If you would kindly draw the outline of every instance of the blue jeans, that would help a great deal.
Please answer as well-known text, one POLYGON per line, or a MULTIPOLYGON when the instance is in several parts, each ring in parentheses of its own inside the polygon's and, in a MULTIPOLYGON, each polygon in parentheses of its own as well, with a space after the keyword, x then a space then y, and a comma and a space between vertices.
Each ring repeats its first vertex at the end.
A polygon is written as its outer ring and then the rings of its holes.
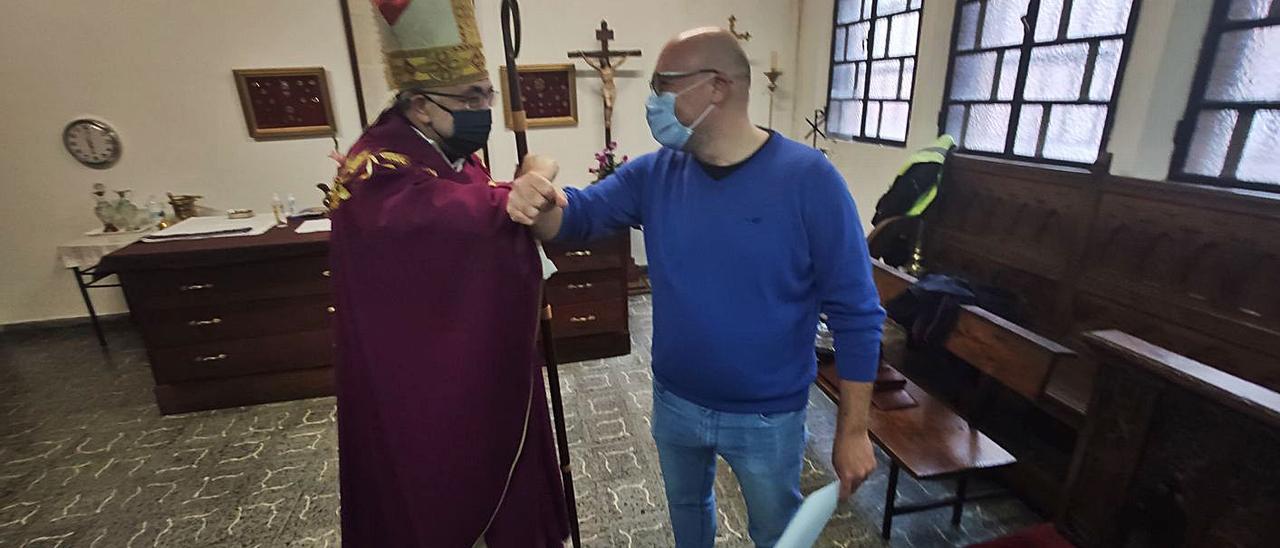
POLYGON ((657 444, 676 545, 680 548, 712 548, 716 532, 716 508, 714 488, 717 453, 727 461, 737 478, 747 505, 750 536, 757 547, 768 548, 775 544, 801 503, 800 482, 805 446, 805 410, 767 415, 726 413, 705 408, 676 396, 655 382, 653 393, 652 433, 657 444))

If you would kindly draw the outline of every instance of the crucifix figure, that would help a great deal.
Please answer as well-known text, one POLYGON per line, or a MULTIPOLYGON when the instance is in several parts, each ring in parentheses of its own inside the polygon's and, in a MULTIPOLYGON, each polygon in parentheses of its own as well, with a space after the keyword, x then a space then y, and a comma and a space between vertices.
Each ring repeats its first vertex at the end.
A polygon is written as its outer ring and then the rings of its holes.
POLYGON ((604 109, 605 145, 611 143, 612 116, 616 93, 616 86, 614 82, 615 72, 629 57, 638 57, 643 53, 639 50, 609 50, 609 42, 614 36, 613 30, 609 29, 606 21, 602 20, 599 29, 595 34, 596 38, 601 44, 601 49, 597 51, 576 51, 567 53, 569 58, 580 58, 599 73, 602 81, 602 92, 604 109))

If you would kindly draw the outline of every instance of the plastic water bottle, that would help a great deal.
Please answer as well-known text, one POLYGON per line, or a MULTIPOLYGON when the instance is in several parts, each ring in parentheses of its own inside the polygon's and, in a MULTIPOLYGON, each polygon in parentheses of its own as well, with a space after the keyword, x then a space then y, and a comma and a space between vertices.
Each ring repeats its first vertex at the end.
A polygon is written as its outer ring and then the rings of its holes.
POLYGON ((164 221, 164 211, 163 206, 159 203, 154 195, 151 195, 147 203, 148 217, 148 222, 151 227, 159 227, 164 221))
POLYGON ((297 215, 297 213, 295 196, 291 193, 287 195, 287 216, 291 218, 297 215))

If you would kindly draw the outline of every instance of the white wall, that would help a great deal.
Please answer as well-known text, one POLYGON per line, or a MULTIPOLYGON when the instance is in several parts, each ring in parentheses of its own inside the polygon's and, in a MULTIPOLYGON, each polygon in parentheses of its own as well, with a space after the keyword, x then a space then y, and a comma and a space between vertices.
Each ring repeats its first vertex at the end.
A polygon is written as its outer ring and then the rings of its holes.
MULTIPOLYGON (((1173 146, 1173 134, 1177 121, 1182 117, 1212 4, 1211 0, 1141 0, 1139 19, 1116 110, 1116 118, 1108 150, 1114 153, 1112 173, 1150 179, 1166 179, 1173 146)), ((846 178, 864 221, 869 221, 877 199, 886 190, 908 155, 914 150, 928 145, 938 134, 937 120, 944 90, 956 0, 925 0, 913 103, 906 148, 850 142, 829 142, 832 160, 846 178)), ((802 118, 825 103, 834 0, 803 0, 801 8, 800 72, 795 129, 807 128, 802 118)))
MULTIPOLYGON (((70 274, 57 261, 55 246, 96 226, 89 187, 99 181, 111 188, 133 188, 138 202, 167 191, 204 195, 203 203, 217 208, 248 207, 268 211, 272 192, 295 193, 301 205, 320 205, 315 182, 332 180, 334 166, 326 156, 333 144, 326 138, 257 143, 248 136, 232 73, 233 68, 323 66, 327 69, 340 139, 348 144, 360 131, 340 15, 335 2, 308 0, 225 0, 200 2, 160 0, 98 0, 91 2, 8 2, 0 26, 0 110, 4 115, 0 136, 0 165, 5 166, 0 218, 0 324, 86 314, 70 274), (64 151, 60 136, 66 122, 86 114, 110 122, 123 138, 123 156, 116 166, 103 172, 81 166, 64 151)), ((123 301, 115 289, 94 292, 104 312, 123 311, 123 301)))
MULTIPOLYGON (((103 0, 92 2, 27 2, 9 6, 0 24, 0 111, 6 115, 0 133, 0 165, 6 167, 0 213, 0 324, 85 315, 70 274, 59 266, 54 247, 95 226, 89 187, 99 181, 112 188, 133 188, 138 201, 166 192, 204 194, 206 206, 268 209, 272 192, 297 194, 301 205, 318 205, 319 194, 312 185, 332 178, 328 138, 257 143, 248 137, 231 71, 235 68, 326 66, 342 147, 350 146, 360 130, 339 8, 334 0, 211 1, 103 0), (79 166, 61 147, 61 131, 67 122, 84 114, 103 118, 122 134, 124 154, 119 164, 103 172, 79 166)), ((612 47, 644 50, 643 58, 630 60, 619 80, 613 132, 624 154, 635 155, 656 149, 642 115, 648 76, 661 45, 677 32, 699 25, 724 25, 731 12, 754 38, 744 44, 757 68, 753 116, 764 124, 768 103, 760 73, 768 68, 770 51, 780 51, 784 72, 796 54, 798 0, 652 0, 645 2, 582 0, 541 0, 523 2, 525 41, 520 64, 569 62, 566 51, 598 48, 593 36, 601 18, 607 19, 618 37, 612 47)), ((563 183, 587 184, 594 153, 603 146, 599 80, 579 61, 579 127, 530 130, 530 148, 560 159, 563 183)), ((478 0, 476 10, 494 81, 503 58, 498 0, 478 0)), ((515 167, 514 146, 498 115, 491 145, 495 175, 510 174, 515 167)), ((776 126, 785 129, 793 118, 789 92, 795 74, 788 70, 775 112, 776 126)), ((123 299, 113 290, 94 292, 102 313, 124 311, 123 299)), ((636 238, 635 252, 643 265, 643 251, 636 238)))
MULTIPOLYGON (((138 201, 166 192, 203 194, 209 206, 266 209, 272 192, 295 193, 304 206, 319 202, 313 184, 332 178, 328 139, 257 142, 247 136, 231 69, 319 65, 327 68, 341 142, 345 148, 360 134, 352 81, 337 3, 326 0, 179 2, 156 0, 103 0, 95 2, 25 2, 10 8, 0 25, 0 111, 6 115, 0 134, 0 159, 6 178, 0 204, 0 324, 84 315, 72 278, 56 261, 55 246, 94 226, 89 186, 100 181, 112 188, 134 188, 138 201), (117 166, 103 172, 82 167, 64 152, 59 138, 65 122, 83 115, 99 116, 115 126, 124 140, 124 156, 117 166)), ((648 76, 663 42, 679 31, 699 25, 723 25, 731 12, 754 38, 744 44, 755 66, 752 115, 762 125, 767 117, 768 97, 763 84, 771 50, 780 52, 783 74, 775 106, 775 128, 798 140, 808 129, 803 119, 825 103, 834 0, 653 0, 646 2, 583 0, 524 2, 525 41, 520 64, 568 62, 566 51, 597 48, 593 32, 603 17, 616 32, 615 48, 643 48, 645 57, 630 60, 618 79, 615 136, 625 154, 636 155, 655 149, 642 115, 648 76)), ((1145 0, 1122 88, 1111 143, 1114 173, 1158 180, 1167 174, 1174 125, 1182 115, 1211 3, 1205 0, 1145 0)), ((955 0, 925 0, 913 109, 906 148, 841 142, 828 144, 834 164, 844 173, 864 221, 908 154, 934 140, 943 92, 955 0)), ((594 152, 603 146, 599 80, 579 61, 579 126, 571 128, 540 128, 529 131, 530 148, 560 159, 563 183, 586 185, 594 152)), ((477 0, 478 19, 495 83, 502 55, 498 0, 477 0)), ((510 137, 498 116, 491 145, 495 175, 510 174, 516 163, 510 137)), ((104 312, 124 311, 122 298, 108 290, 95 293, 104 312)), ((643 265, 643 249, 636 237, 635 253, 643 265)), ((370 117, 376 115, 378 98, 370 98, 370 117)))

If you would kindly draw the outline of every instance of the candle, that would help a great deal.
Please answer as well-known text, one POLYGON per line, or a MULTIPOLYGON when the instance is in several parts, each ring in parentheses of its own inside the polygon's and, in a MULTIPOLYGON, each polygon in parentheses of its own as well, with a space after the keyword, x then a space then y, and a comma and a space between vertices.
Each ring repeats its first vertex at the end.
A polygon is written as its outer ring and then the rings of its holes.
POLYGON ((771 51, 771 71, 777 71, 778 67, 778 51, 771 51))

